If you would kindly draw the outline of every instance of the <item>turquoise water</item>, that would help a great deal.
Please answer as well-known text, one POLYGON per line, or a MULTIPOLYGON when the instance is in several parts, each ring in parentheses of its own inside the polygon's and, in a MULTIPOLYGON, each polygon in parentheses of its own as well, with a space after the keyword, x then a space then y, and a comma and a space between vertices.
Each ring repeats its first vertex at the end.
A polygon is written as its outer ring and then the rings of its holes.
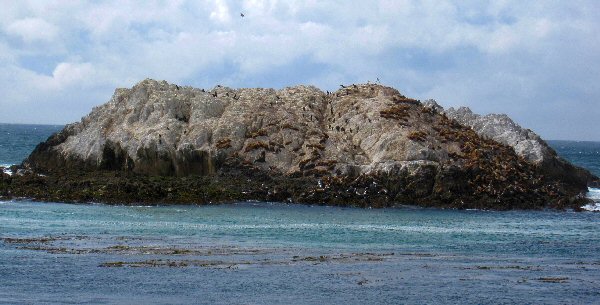
POLYGON ((592 213, 452 211, 419 209, 394 209, 372 210, 257 203, 211 206, 140 207, 21 202, 0 203, 0 219, 3 241, 0 245, 0 300, 9 304, 66 302, 75 303, 100 303, 303 304, 343 303, 348 304, 449 303, 595 303, 600 297, 600 215, 592 213))
MULTIPOLYGON (((411 208, 393 209, 362 209, 265 203, 243 203, 214 206, 171 206, 139 207, 84 204, 39 203, 24 200, 0 202, 0 304, 47 304, 58 303, 111 304, 115 303, 138 304, 448 304, 595 304, 600 297, 600 213, 584 213, 541 211, 513 211, 509 212, 463 211, 411 208)), ((590 151, 567 142, 557 151, 573 161, 597 166, 598 158, 590 151)), ((0 163, 19 163, 39 140, 15 139, 21 146, 0 163)), ((4 135, 3 144, 10 146, 11 136, 4 135)))

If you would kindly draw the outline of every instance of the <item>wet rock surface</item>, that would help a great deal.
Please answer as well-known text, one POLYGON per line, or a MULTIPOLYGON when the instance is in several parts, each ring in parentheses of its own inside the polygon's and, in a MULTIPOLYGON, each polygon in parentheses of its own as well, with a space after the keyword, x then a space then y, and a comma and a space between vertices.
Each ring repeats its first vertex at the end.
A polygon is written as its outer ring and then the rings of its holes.
MULTIPOLYGON (((84 257, 97 257, 101 262, 94 266, 98 268, 196 268, 238 271, 256 268, 278 267, 283 268, 311 268, 317 266, 352 266, 368 264, 373 267, 380 265, 401 265, 405 271, 419 268, 418 276, 423 276, 422 272, 435 272, 442 264, 455 272, 452 278, 459 281, 478 281, 488 276, 500 277, 506 282, 523 285, 583 283, 589 281, 580 275, 564 276, 582 269, 587 270, 592 274, 598 270, 600 263, 592 260, 584 261, 563 261, 557 262, 531 261, 526 258, 519 259, 497 258, 490 260, 468 256, 474 263, 465 263, 463 255, 451 254, 440 254, 425 252, 351 252, 328 251, 314 252, 295 248, 243 247, 228 245, 153 245, 159 240, 150 240, 146 238, 123 236, 107 240, 99 237, 79 235, 60 235, 56 236, 22 237, 0 237, 0 243, 22 251, 43 252, 53 255, 59 255, 65 260, 65 255, 84 257), (110 260, 117 258, 121 260, 110 260)), ((365 276, 362 272, 337 273, 337 276, 352 277, 354 285, 375 285, 379 280, 365 276)))
MULTIPOLYGON (((382 262, 396 257, 394 252, 375 252, 319 253, 312 255, 297 255, 298 249, 264 248, 238 247, 225 245, 213 246, 194 245, 186 247, 168 246, 148 246, 148 240, 123 237, 118 240, 110 240, 108 244, 103 245, 104 240, 88 236, 45 236, 35 238, 22 238, 0 237, 0 241, 19 250, 40 251, 52 254, 116 256, 133 258, 127 261, 109 261, 103 262, 97 267, 199 267, 219 269, 236 269, 246 267, 302 265, 316 265, 328 263, 347 264, 353 264, 365 262, 382 262)), ((419 256, 419 253, 401 253, 400 256, 419 256)))
POLYGON ((403 204, 458 208, 513 209, 561 208, 581 206, 585 200, 581 195, 597 177, 562 160, 538 137, 530 131, 525 132, 506 117, 488 119, 505 122, 501 124, 483 124, 481 118, 463 109, 460 115, 430 102, 423 103, 403 96, 395 89, 375 84, 350 85, 330 94, 310 86, 299 86, 282 89, 234 89, 218 86, 209 91, 145 79, 130 89, 117 89, 109 102, 96 108, 79 122, 68 126, 39 145, 20 168, 13 168, 13 175, 1 174, 0 195, 7 198, 26 197, 48 201, 125 203, 186 203, 205 204, 243 200, 280 201, 317 204, 381 207, 403 204))

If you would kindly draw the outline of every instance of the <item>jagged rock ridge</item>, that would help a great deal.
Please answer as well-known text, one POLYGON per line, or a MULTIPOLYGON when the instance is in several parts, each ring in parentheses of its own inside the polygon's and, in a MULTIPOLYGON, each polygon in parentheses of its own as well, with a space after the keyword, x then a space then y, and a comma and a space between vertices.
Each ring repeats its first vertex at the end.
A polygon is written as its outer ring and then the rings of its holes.
POLYGON ((450 108, 446 110, 442 107, 434 100, 427 100, 424 104, 429 107, 432 107, 445 114, 450 118, 455 120, 464 125, 470 127, 482 137, 488 139, 507 145, 513 148, 516 154, 522 157, 529 162, 537 166, 544 174, 557 179, 570 180, 590 180, 590 173, 586 171, 575 167, 565 160, 559 157, 555 151, 532 130, 521 127, 505 114, 495 114, 481 115, 473 113, 468 107, 450 108))
MULTIPOLYGON (((218 86, 209 91, 146 79, 130 89, 117 89, 109 102, 96 108, 80 122, 69 125, 61 132, 38 146, 24 164, 34 171, 57 175, 65 168, 96 172, 104 170, 144 175, 174 177, 216 177, 210 181, 237 180, 243 181, 260 180, 260 189, 239 190, 244 194, 257 194, 256 199, 290 200, 304 202, 369 205, 388 205, 398 203, 460 207, 513 208, 535 208, 572 199, 584 189, 591 175, 579 171, 575 180, 567 181, 557 176, 545 177, 543 168, 520 146, 510 147, 511 142, 502 141, 496 136, 481 136, 468 126, 478 129, 477 119, 449 118, 440 107, 404 97, 395 89, 374 84, 351 85, 332 93, 325 93, 313 86, 299 86, 282 89, 234 89, 218 86), (282 186, 294 181, 298 182, 294 189, 287 190, 282 186)), ((515 130, 507 130, 507 134, 514 134, 515 130)))

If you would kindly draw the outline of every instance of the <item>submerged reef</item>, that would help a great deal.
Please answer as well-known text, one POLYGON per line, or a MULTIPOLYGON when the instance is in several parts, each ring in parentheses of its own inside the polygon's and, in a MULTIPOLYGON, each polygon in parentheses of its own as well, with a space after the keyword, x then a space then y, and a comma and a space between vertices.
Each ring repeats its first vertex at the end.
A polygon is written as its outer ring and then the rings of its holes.
POLYGON ((26 197, 46 201, 128 203, 187 203, 204 204, 243 200, 275 201, 368 207, 384 207, 404 204, 453 208, 512 209, 567 208, 581 206, 586 200, 582 195, 598 178, 562 159, 536 134, 517 125, 505 115, 478 116, 466 108, 445 110, 434 101, 421 102, 404 96, 395 89, 377 84, 365 84, 345 86, 333 93, 302 85, 279 90, 258 88, 236 89, 218 86, 211 90, 183 87, 165 82, 146 79, 130 89, 117 89, 110 101, 96 108, 79 122, 71 124, 39 145, 20 166, 13 168, 14 175, 3 174, 0 184, 0 195, 7 198, 26 197))

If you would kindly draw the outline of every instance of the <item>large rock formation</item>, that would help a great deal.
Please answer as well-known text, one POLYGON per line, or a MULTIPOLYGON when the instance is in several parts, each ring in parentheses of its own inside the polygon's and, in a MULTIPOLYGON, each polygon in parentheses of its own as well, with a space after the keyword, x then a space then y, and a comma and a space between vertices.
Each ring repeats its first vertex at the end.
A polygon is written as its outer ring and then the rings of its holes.
POLYGON ((387 206, 400 203, 465 208, 470 207, 500 209, 518 208, 565 207, 579 200, 578 196, 595 177, 563 161, 535 134, 522 130, 506 117, 480 117, 464 109, 444 111, 436 104, 420 102, 403 96, 395 89, 373 84, 351 85, 329 94, 309 85, 280 89, 234 89, 218 86, 209 91, 145 79, 130 89, 117 89, 110 102, 96 108, 86 117, 40 144, 23 164, 32 173, 44 173, 44 177, 15 178, 3 188, 6 194, 35 196, 47 200, 90 200, 109 201, 204 202, 245 199, 272 200, 367 206, 387 206), (569 166, 548 168, 550 158, 569 166), (498 125, 485 122, 500 121, 498 125))
POLYGON ((513 147, 516 153, 534 164, 538 164, 556 155, 552 149, 536 134, 531 130, 523 128, 517 124, 505 114, 489 114, 484 116, 475 114, 467 107, 461 107, 457 109, 450 108, 444 112, 449 118, 457 120, 458 122, 475 130, 482 137, 491 139, 503 144, 513 147))
POLYGON ((445 114, 450 118, 455 120, 461 124, 470 127, 482 137, 493 140, 512 147, 518 155, 524 158, 531 163, 538 164, 547 159, 557 155, 539 136, 529 129, 525 129, 517 124, 505 114, 489 114, 484 116, 474 113, 467 107, 461 107, 457 109, 451 108, 446 110, 434 100, 428 100, 423 103, 427 107, 433 108, 440 112, 445 114))
MULTIPOLYGON (((489 114, 484 116, 473 113, 468 107, 461 107, 457 109, 449 108, 443 112, 450 118, 453 119, 466 126, 470 127, 482 137, 488 139, 507 145, 513 148, 516 154, 538 167, 541 173, 554 179, 560 180, 577 181, 586 181, 592 183, 597 184, 596 179, 591 179, 588 171, 574 166, 565 160, 559 157, 555 151, 532 130, 523 128, 517 124, 505 114, 489 114)), ((435 101, 430 100, 425 103, 435 103, 435 101)))

